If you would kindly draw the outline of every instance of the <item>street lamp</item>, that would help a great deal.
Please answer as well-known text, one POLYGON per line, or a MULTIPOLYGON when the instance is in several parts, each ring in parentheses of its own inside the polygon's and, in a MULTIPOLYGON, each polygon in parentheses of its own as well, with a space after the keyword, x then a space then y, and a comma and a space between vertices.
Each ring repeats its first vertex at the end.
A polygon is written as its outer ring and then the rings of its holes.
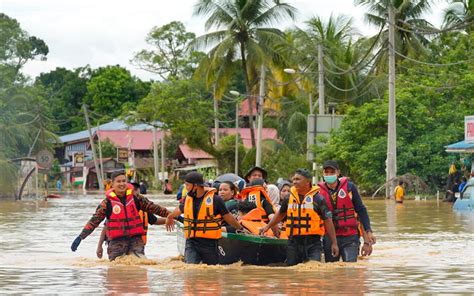
MULTIPOLYGON (((316 131, 315 132, 316 120, 316 116, 314 113, 314 109, 312 95, 309 91, 309 112, 307 122, 307 160, 312 162, 313 171, 316 171, 317 167, 316 163, 314 159, 314 154, 313 149, 316 131)), ((308 72, 298 72, 295 70, 290 68, 286 68, 283 72, 290 74, 308 74, 308 72)), ((316 183, 317 179, 316 174, 313 178, 313 183, 316 183)), ((318 102, 321 104, 321 101, 318 102)))
MULTIPOLYGON (((238 174, 238 160, 239 156, 238 152, 239 136, 239 120, 238 122, 239 114, 239 108, 240 100, 238 99, 236 100, 235 127, 236 132, 235 143, 235 165, 234 172, 237 176, 238 174)), ((229 92, 232 96, 239 97, 240 95, 239 91, 231 90, 229 92)))

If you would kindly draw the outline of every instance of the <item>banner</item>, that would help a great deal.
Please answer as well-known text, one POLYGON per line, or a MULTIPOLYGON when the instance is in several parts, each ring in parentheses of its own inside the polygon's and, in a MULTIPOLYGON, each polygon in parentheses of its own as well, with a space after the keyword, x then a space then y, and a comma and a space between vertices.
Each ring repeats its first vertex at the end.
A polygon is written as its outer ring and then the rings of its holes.
POLYGON ((127 148, 118 148, 117 151, 117 162, 122 163, 128 163, 129 159, 129 155, 128 150, 127 148))

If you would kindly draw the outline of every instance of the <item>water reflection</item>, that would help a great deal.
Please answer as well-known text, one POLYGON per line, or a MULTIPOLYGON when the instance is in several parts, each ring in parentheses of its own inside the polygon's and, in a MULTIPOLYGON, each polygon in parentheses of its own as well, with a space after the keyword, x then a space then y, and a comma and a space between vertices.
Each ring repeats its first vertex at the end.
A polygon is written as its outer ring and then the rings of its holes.
POLYGON ((137 294, 146 294, 150 293, 150 288, 148 280, 148 273, 147 269, 141 267, 135 266, 110 266, 106 271, 106 280, 105 287, 109 295, 121 295, 126 293, 137 294))

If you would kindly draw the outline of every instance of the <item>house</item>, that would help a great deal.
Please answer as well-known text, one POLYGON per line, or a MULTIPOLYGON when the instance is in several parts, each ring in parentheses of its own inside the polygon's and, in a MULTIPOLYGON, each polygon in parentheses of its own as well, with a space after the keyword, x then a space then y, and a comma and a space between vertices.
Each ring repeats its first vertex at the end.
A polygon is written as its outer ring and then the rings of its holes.
MULTIPOLYGON (((251 129, 249 128, 238 128, 240 140, 241 138, 245 149, 249 149, 252 148, 251 137, 251 129)), ((263 128, 262 131, 262 139, 263 141, 268 140, 273 140, 277 141, 278 139, 278 134, 276 129, 270 128, 263 128)), ((235 135, 236 133, 236 129, 234 128, 219 128, 218 131, 220 136, 223 137, 221 136, 235 135)), ((257 136, 257 129, 254 129, 254 133, 256 139, 257 136)), ((212 129, 212 133, 214 136, 214 133, 215 129, 212 129)))

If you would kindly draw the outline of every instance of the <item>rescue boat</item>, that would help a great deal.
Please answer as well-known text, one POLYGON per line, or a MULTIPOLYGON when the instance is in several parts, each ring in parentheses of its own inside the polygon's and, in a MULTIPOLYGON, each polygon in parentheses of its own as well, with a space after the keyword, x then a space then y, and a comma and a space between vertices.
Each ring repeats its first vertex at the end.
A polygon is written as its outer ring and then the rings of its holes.
MULTIPOLYGON (((260 265, 281 264, 285 262, 286 258, 287 240, 270 237, 241 233, 229 233, 223 232, 222 237, 218 242, 219 264, 232 264, 240 261, 245 264, 256 265, 260 265)), ((185 245, 184 226, 181 222, 175 221, 177 228, 177 245, 180 255, 184 256, 185 245)))

